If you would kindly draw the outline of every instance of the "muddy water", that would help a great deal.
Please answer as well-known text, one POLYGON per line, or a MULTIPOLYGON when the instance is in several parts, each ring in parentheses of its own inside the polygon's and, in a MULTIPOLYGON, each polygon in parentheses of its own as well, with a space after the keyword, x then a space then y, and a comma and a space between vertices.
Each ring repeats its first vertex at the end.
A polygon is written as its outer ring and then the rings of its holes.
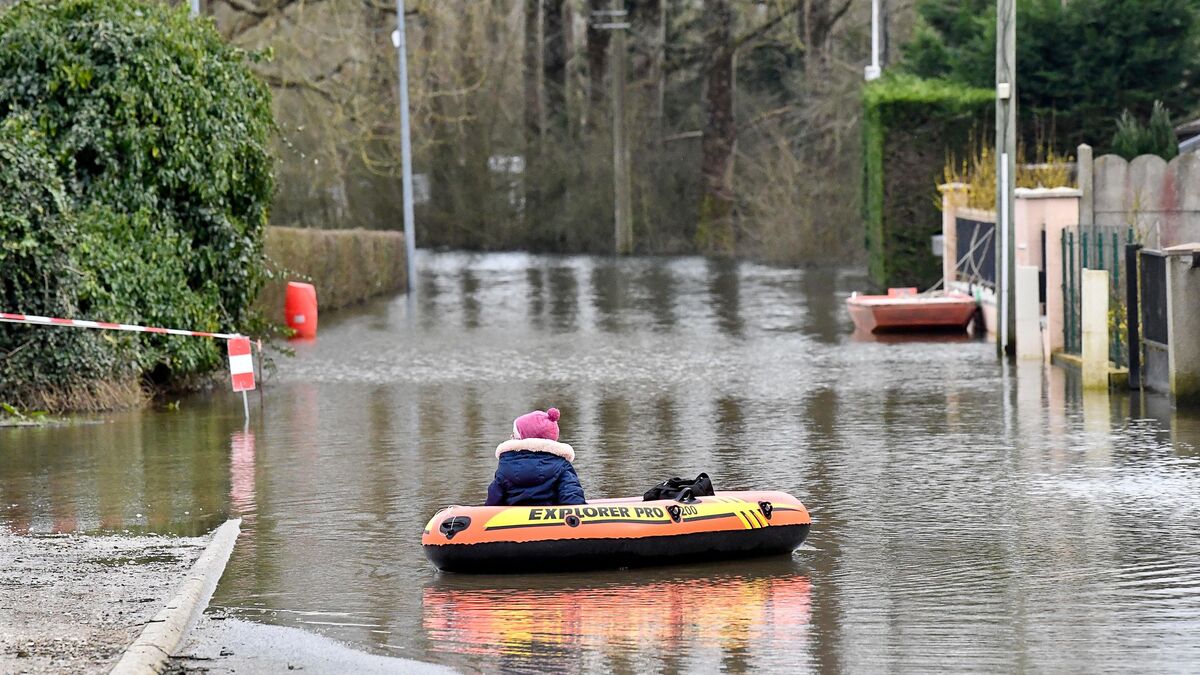
POLYGON ((116 415, 72 428, 0 431, 0 522, 17 531, 110 530, 198 533, 232 513, 245 517, 244 534, 213 602, 242 617, 307 628, 375 652, 439 662, 467 671, 917 671, 1178 671, 1200 664, 1200 420, 1157 399, 1084 396, 1060 371, 998 366, 990 344, 965 340, 877 341, 853 336, 841 303, 865 281, 855 273, 808 272, 700 259, 613 259, 438 254, 424 256, 417 300, 398 298, 322 318, 320 339, 279 360, 263 396, 252 395, 253 422, 243 429, 240 401, 229 393, 183 400, 177 410, 116 415), (520 412, 552 405, 563 410, 563 438, 577 449, 576 466, 590 498, 638 494, 663 477, 708 471, 719 487, 784 489, 804 499, 815 517, 809 545, 789 558, 572 575, 473 577, 438 574, 423 560, 419 528, 440 505, 481 502, 496 463, 492 453, 520 412))

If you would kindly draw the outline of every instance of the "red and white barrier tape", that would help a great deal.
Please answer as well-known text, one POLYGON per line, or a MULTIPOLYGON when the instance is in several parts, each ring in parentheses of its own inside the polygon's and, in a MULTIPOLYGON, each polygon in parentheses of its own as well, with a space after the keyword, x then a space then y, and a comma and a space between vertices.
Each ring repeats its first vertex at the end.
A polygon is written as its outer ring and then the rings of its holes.
POLYGON ((116 330, 136 332, 202 337, 230 340, 245 337, 237 334, 218 333, 142 326, 107 322, 76 320, 0 312, 0 322, 63 326, 70 327, 116 330))

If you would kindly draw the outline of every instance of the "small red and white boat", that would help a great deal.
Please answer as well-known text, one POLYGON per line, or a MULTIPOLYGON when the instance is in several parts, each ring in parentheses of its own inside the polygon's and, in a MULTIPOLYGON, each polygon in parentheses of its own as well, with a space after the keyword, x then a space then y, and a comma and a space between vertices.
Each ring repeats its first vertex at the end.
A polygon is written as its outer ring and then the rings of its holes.
POLYGON ((888 295, 862 295, 854 292, 847 300, 847 307, 858 331, 867 332, 941 330, 966 330, 976 312, 977 302, 975 297, 955 291, 919 294, 916 288, 888 288, 888 295))

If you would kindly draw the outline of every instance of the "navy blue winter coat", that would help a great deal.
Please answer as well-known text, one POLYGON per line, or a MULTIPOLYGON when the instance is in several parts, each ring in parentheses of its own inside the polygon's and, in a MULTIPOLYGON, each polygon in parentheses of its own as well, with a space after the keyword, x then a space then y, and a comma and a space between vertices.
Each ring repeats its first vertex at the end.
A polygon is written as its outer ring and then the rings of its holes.
POLYGON ((500 455, 494 481, 489 486, 486 506, 506 505, 573 505, 585 503, 584 493, 573 465, 565 458, 546 452, 521 450, 505 452, 500 455))

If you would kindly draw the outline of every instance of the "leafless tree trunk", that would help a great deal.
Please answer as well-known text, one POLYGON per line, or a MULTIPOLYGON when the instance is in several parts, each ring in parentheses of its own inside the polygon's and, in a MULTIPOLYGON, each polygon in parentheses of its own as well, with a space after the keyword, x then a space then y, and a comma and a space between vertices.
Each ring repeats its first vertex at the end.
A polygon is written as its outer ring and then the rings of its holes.
POLYGON ((639 110, 644 110, 651 118, 651 130, 656 141, 661 141, 662 135, 665 98, 665 33, 666 17, 664 0, 643 0, 636 3, 630 17, 634 42, 633 81, 640 100, 639 110))
POLYGON ((737 135, 733 104, 734 100, 734 47, 732 30, 733 16, 730 0, 707 0, 705 4, 706 14, 705 44, 709 54, 704 70, 704 108, 705 120, 703 132, 701 173, 703 181, 696 242, 701 251, 709 253, 733 253, 735 241, 732 216, 734 200, 732 182, 733 163, 737 135))
POLYGON ((804 49, 804 67, 807 74, 819 76, 827 71, 831 65, 831 52, 833 31, 835 26, 848 11, 853 0, 802 0, 799 7, 798 18, 798 33, 804 49))
POLYGON ((889 40, 891 17, 892 12, 891 4, 891 0, 880 0, 880 63, 881 67, 887 67, 889 64, 890 38, 889 40))
POLYGON ((576 3, 571 0, 567 0, 563 5, 563 40, 565 61, 564 66, 564 78, 565 84, 564 91, 566 115, 570 121, 570 130, 572 138, 577 138, 581 127, 579 98, 580 86, 578 78, 580 70, 579 65, 579 52, 577 44, 575 28, 576 10, 576 3))
POLYGON ((532 145, 542 135, 542 111, 543 105, 540 81, 541 22, 540 18, 541 0, 524 0, 524 39, 523 62, 525 110, 524 114, 527 142, 532 145))
POLYGON ((610 31, 594 28, 595 24, 605 22, 595 17, 595 12, 607 10, 609 4, 607 0, 588 0, 589 19, 586 34, 587 61, 589 82, 588 89, 588 102, 586 116, 586 124, 589 129, 595 129, 605 103, 605 79, 608 50, 611 37, 610 31))
POLYGON ((526 143, 524 181, 524 218, 528 230, 536 221, 540 202, 538 190, 538 154, 543 132, 542 115, 542 93, 540 85, 541 23, 541 0, 524 0, 524 24, 523 75, 525 106, 524 114, 526 143))
POLYGON ((568 125, 568 112, 566 102, 567 78, 567 54, 566 35, 564 24, 563 0, 545 0, 543 7, 543 59, 542 63, 543 75, 544 102, 546 114, 547 130, 555 134, 557 138, 563 138, 568 125))

